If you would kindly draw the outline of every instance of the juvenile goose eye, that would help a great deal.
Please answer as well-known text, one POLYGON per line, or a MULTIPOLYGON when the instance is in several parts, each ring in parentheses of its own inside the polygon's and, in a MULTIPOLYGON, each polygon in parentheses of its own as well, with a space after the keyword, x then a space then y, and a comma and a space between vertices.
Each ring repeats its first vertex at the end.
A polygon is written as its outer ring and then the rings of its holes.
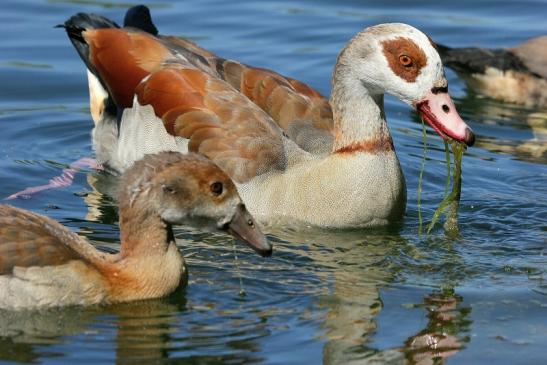
POLYGON ((406 67, 408 67, 412 66, 413 62, 411 58, 409 56, 405 55, 401 55, 400 57, 399 55, 399 60, 400 64, 406 67))
POLYGON ((213 194, 218 195, 222 194, 223 190, 223 184, 220 182, 215 182, 210 185, 210 189, 213 194))
POLYGON ((171 187, 173 186, 166 185, 162 185, 162 187, 163 191, 169 194, 175 194, 176 192, 175 188, 171 187))

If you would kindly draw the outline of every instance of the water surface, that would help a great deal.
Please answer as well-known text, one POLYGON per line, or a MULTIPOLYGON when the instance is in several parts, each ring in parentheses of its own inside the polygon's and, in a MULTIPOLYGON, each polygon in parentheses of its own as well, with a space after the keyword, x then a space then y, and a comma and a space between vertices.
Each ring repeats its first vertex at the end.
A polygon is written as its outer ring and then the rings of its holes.
MULTIPOLYGON (((416 193, 422 153, 421 126, 415 114, 399 101, 386 97, 386 113, 409 188, 407 213, 401 226, 386 229, 334 232, 303 227, 266 227, 275 247, 274 257, 265 260, 238 244, 238 262, 234 260, 233 241, 227 236, 200 232, 189 227, 178 229, 179 243, 189 263, 190 283, 186 291, 164 299, 119 305, 26 312, 0 312, 0 363, 135 363, 139 361, 186 364, 339 364, 376 362, 529 364, 545 362, 547 355, 546 244, 547 220, 547 112, 500 103, 470 93, 452 71, 446 73, 459 110, 477 134, 477 144, 464 155, 460 225, 462 236, 455 240, 447 239, 440 228, 427 237, 418 237, 416 193), (246 296, 240 296, 240 279, 246 296)), ((365 26, 383 22, 407 22, 424 30, 437 41, 454 46, 510 46, 547 32, 544 1, 421 1, 409 8, 407 1, 214 1, 150 2, 154 18, 162 33, 188 37, 225 57, 268 68, 299 79, 329 95, 330 75, 337 53, 351 37, 365 26)), ((4 0, 0 6, 0 196, 7 196, 27 186, 43 184, 77 158, 94 155, 90 147, 91 123, 84 66, 61 30, 52 28, 76 12, 97 12, 120 22, 129 2, 40 0, 4 0)), ((83 170, 70 188, 49 191, 13 204, 56 218, 99 246, 119 249, 116 205, 111 198, 98 192, 113 184, 111 176, 83 170)), ((441 139, 428 129, 428 158, 424 177, 423 212, 429 218, 443 195, 445 167, 441 139)))

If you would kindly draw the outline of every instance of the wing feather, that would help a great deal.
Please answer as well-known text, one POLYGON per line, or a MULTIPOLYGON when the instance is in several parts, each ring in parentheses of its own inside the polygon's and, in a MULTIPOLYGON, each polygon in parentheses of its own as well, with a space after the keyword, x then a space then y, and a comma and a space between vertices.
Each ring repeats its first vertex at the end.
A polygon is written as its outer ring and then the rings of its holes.
POLYGON ((14 267, 49 266, 60 265, 72 260, 82 260, 93 262, 102 254, 97 251, 85 240, 70 230, 52 219, 21 209, 6 205, 0 205, 0 275, 12 273, 14 267))
POLYGON ((131 106, 135 88, 142 79, 152 72, 160 68, 164 62, 172 56, 168 49, 164 46, 154 37, 144 32, 123 30, 115 28, 106 28, 104 29, 93 29, 87 30, 82 33, 85 40, 89 47, 89 61, 100 75, 102 80, 106 85, 117 106, 124 108, 131 106))
POLYGON ((326 150, 321 152, 325 152, 331 149, 333 137, 333 118, 332 111, 329 101, 317 91, 301 81, 287 77, 268 69, 249 66, 236 61, 223 59, 189 41, 175 37, 161 36, 163 44, 170 49, 181 53, 197 68, 213 76, 219 77, 246 96, 268 114, 288 135, 292 139, 304 149, 313 152, 317 149, 326 150))
POLYGON ((333 121, 332 110, 327 99, 307 85, 297 80, 283 76, 271 70, 251 67, 231 60, 223 60, 223 67, 217 67, 221 77, 246 96, 274 119, 277 124, 286 132, 288 136, 305 150, 312 152, 327 152, 332 148, 333 133, 333 121))
POLYGON ((188 149, 192 152, 200 153, 210 158, 228 173, 236 182, 245 182, 260 174, 276 169, 283 170, 287 164, 280 131, 271 118, 245 97, 221 80, 191 66, 179 63, 168 65, 152 74, 137 87, 136 94, 140 105, 152 105, 156 116, 162 119, 167 131, 173 135, 189 139, 188 149))

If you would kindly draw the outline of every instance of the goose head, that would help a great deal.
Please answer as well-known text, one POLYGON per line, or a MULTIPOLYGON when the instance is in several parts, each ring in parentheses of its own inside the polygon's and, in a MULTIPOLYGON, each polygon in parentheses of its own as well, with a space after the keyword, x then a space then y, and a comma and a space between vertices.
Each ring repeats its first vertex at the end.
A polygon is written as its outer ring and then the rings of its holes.
POLYGON ((247 244, 262 256, 271 256, 272 247, 258 227, 253 218, 246 209, 232 181, 220 168, 207 158, 194 154, 183 154, 175 152, 163 152, 152 155, 147 155, 125 172, 120 182, 119 201, 122 220, 124 212, 138 212, 144 216, 159 216, 163 222, 169 225, 175 225, 198 221, 228 233, 247 244))
POLYGON ((337 72, 342 74, 345 79, 357 80, 359 86, 364 87, 371 96, 387 93, 393 95, 414 108, 431 127, 435 129, 443 139, 450 138, 463 142, 470 146, 474 143, 474 134, 467 124, 460 117, 448 92, 448 85, 441 59, 430 38, 417 29, 409 25, 400 23, 378 25, 367 28, 355 36, 341 52, 338 59, 337 72))

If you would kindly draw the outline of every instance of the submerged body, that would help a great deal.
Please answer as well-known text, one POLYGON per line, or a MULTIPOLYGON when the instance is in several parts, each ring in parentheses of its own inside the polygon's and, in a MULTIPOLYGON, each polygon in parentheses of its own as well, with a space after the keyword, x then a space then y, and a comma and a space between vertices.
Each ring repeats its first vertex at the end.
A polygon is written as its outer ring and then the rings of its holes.
POLYGON ((323 227, 349 228, 383 225, 400 219, 405 210, 406 192, 404 179, 387 125, 383 108, 383 93, 388 92, 416 108, 440 135, 473 144, 473 134, 459 116, 449 96, 440 58, 427 37, 416 29, 404 24, 385 24, 367 28, 353 39, 340 54, 333 75, 333 90, 330 101, 303 83, 268 70, 250 67, 236 61, 222 59, 186 40, 158 35, 145 7, 137 16, 129 10, 125 29, 120 29, 111 21, 94 15, 78 14, 65 23, 68 35, 88 67, 92 115, 96 124, 93 136, 99 162, 122 172, 143 154, 160 150, 193 151, 209 157, 234 180, 245 203, 251 212, 263 221, 290 220, 323 227), (116 105, 124 114, 109 111, 108 105, 116 105), (119 128, 116 118, 121 114, 119 128))
POLYGON ((121 302, 165 296, 186 285, 188 274, 184 260, 176 245, 171 226, 193 218, 208 219, 214 226, 225 230, 248 243, 261 254, 267 255, 271 254, 271 247, 244 208, 233 184, 227 176, 210 161, 195 155, 184 156, 177 153, 163 153, 156 155, 150 155, 138 162, 124 174, 120 186, 120 223, 121 249, 118 254, 101 253, 87 241, 52 219, 22 209, 0 204, 0 309, 14 309, 121 302))

